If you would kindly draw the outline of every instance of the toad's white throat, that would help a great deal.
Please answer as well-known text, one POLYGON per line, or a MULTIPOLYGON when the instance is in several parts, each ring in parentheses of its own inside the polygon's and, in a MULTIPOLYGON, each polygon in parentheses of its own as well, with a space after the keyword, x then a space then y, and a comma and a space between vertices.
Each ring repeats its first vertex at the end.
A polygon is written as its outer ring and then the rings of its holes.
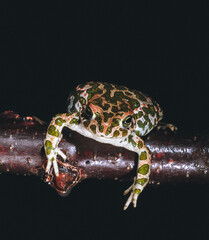
MULTIPOLYGON (((125 137, 110 138, 99 136, 93 133, 88 130, 81 124, 75 125, 77 124, 72 124, 70 128, 71 130, 75 131, 84 136, 95 140, 96 141, 101 142, 99 143, 104 143, 109 144, 120 147, 123 147, 129 150, 134 151, 132 144, 127 144, 128 138, 127 136, 125 137)), ((87 142, 86 144, 88 144, 87 142)))

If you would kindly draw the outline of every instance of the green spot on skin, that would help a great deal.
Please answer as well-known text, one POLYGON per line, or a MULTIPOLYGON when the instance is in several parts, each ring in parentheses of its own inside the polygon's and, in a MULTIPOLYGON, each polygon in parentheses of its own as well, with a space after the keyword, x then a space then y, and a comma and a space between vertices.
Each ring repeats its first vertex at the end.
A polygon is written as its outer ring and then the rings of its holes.
POLYGON ((131 143, 133 146, 134 148, 136 146, 136 142, 132 140, 131 143))
POLYGON ((91 82, 90 85, 91 86, 93 87, 86 90, 88 91, 86 91, 88 94, 88 100, 92 98, 95 94, 102 94, 103 92, 99 87, 99 83, 91 82))
POLYGON ((155 111, 154 107, 151 105, 149 105, 151 115, 154 116, 156 112, 155 111))
POLYGON ((137 181, 136 182, 141 185, 143 186, 146 182, 147 184, 148 179, 146 178, 140 178, 142 179, 137 179, 137 181))
POLYGON ((120 111, 127 112, 129 111, 128 105, 125 103, 123 103, 119 105, 120 107, 120 111))
POLYGON ((51 136, 59 137, 60 133, 59 132, 54 125, 51 125, 48 130, 48 134, 53 135, 51 136))
POLYGON ((146 175, 148 173, 149 169, 149 165, 147 164, 145 164, 139 168, 138 171, 139 174, 146 175))
POLYGON ((113 117, 111 126, 114 127, 119 126, 120 119, 118 118, 114 118, 113 117))
POLYGON ((78 125, 80 123, 79 119, 75 118, 73 118, 70 122, 70 124, 74 124, 78 125))
POLYGON ((142 101, 146 101, 145 95, 144 97, 141 92, 134 90, 133 91, 136 96, 136 98, 137 98, 142 101))
POLYGON ((103 107, 102 107, 104 111, 105 109, 105 111, 109 109, 110 105, 106 103, 105 103, 103 107))
POLYGON ((79 100, 81 104, 81 105, 85 105, 86 101, 83 97, 80 97, 79 100))
POLYGON ((105 135, 107 136, 108 135, 112 132, 112 128, 113 127, 109 126, 106 131, 105 135))
POLYGON ((47 140, 46 139, 45 144, 46 154, 49 155, 51 151, 52 147, 52 145, 51 141, 47 140))
POLYGON ((141 192, 141 190, 140 189, 136 189, 135 188, 134 193, 139 195, 141 192))
POLYGON ((84 126, 87 128, 89 126, 90 122, 91 121, 87 120, 83 122, 84 126))
POLYGON ((95 134, 96 134, 96 124, 95 126, 94 124, 90 126, 91 131, 95 134))
POLYGON ((147 115, 150 114, 153 116, 155 115, 155 111, 153 106, 152 105, 148 105, 148 107, 142 107, 143 110, 147 115))
POLYGON ((99 125, 99 131, 102 132, 104 131, 104 125, 99 125))
POLYGON ((140 150, 143 146, 143 143, 144 142, 140 141, 138 143, 138 147, 140 150))
POLYGON ((117 92, 114 92, 114 97, 116 101, 122 101, 125 97, 126 99, 126 97, 123 92, 119 91, 115 91, 117 92))
POLYGON ((104 89, 109 90, 113 89, 114 87, 114 85, 106 82, 103 82, 104 88, 104 89))
POLYGON ((102 99, 101 98, 97 98, 95 99, 94 99, 92 103, 95 105, 102 107, 102 99))
POLYGON ((138 120, 137 123, 138 127, 144 129, 145 127, 145 125, 142 121, 138 120))
POLYGON ((56 125, 61 126, 62 126, 63 123, 66 122, 65 120, 61 118, 57 118, 55 121, 56 125))
POLYGON ((103 99, 101 98, 97 98, 92 101, 93 104, 98 106, 102 108, 102 109, 106 111, 110 106, 110 104, 106 103, 105 103, 103 107, 103 99))
POLYGON ((107 91, 101 96, 104 97, 106 101, 112 104, 117 104, 117 102, 115 98, 114 97, 110 97, 110 93, 113 88, 114 90, 114 85, 107 83, 103 83, 104 87, 104 89, 107 91))
POLYGON ((118 130, 117 130, 113 133, 113 137, 116 137, 120 135, 118 134, 120 134, 118 130))
POLYGON ((153 105, 150 104, 146 107, 141 108, 143 109, 143 110, 147 115, 150 114, 151 114, 153 118, 157 112, 156 111, 153 105))
POLYGON ((104 118, 104 122, 107 122, 108 120, 108 118, 112 118, 114 115, 115 114, 111 113, 104 112, 103 114, 104 118))
POLYGON ((116 116, 123 116, 125 114, 122 112, 120 113, 116 113, 116 116))
POLYGON ((149 115, 144 115, 144 119, 145 119, 144 125, 146 125, 150 120, 148 116, 149 115))
POLYGON ((101 120, 102 122, 101 115, 101 114, 97 112, 94 114, 96 115, 95 120, 99 123, 97 124, 101 125, 101 120))
POLYGON ((136 114, 135 115, 136 119, 138 119, 142 117, 143 116, 143 112, 141 111, 140 111, 136 114))
POLYGON ((138 131, 134 131, 137 136, 140 137, 140 132, 138 131))
POLYGON ((66 116, 71 116, 72 115, 71 111, 70 113, 66 113, 66 116))
POLYGON ((53 156, 50 160, 52 162, 55 160, 53 156))
POLYGON ((111 110, 112 112, 117 113, 118 111, 118 107, 117 106, 113 106, 111 110))
POLYGON ((145 151, 141 152, 140 156, 140 160, 146 160, 147 158, 147 153, 148 152, 145 151))
POLYGON ((132 144, 134 148, 136 146, 136 142, 133 140, 133 136, 131 135, 129 135, 128 138, 128 142, 132 144))
POLYGON ((128 100, 130 104, 132 109, 138 108, 140 105, 139 101, 136 99, 129 98, 131 99, 128 100))
POLYGON ((56 114, 55 117, 61 116, 63 114, 56 114))

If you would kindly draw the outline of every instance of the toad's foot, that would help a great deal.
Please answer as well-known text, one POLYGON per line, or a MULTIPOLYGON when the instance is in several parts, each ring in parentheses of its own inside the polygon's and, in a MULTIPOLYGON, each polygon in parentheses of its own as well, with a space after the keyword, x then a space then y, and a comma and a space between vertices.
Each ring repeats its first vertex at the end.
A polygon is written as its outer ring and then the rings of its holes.
POLYGON ((178 130, 178 127, 172 124, 165 123, 163 122, 159 122, 157 128, 157 130, 162 130, 171 129, 169 130, 173 132, 178 130))
POLYGON ((132 202, 134 207, 138 206, 137 205, 137 200, 140 193, 142 192, 143 188, 141 185, 137 184, 136 183, 136 178, 135 176, 133 184, 126 190, 124 191, 124 195, 127 195, 131 190, 131 193, 128 199, 125 204, 124 209, 125 210, 127 209, 131 202, 132 202))
POLYGON ((47 156, 48 159, 46 169, 46 173, 49 174, 51 170, 52 164, 53 166, 53 168, 56 176, 59 176, 59 170, 57 162, 57 155, 60 155, 65 161, 67 157, 57 146, 57 148, 51 151, 50 155, 47 156))

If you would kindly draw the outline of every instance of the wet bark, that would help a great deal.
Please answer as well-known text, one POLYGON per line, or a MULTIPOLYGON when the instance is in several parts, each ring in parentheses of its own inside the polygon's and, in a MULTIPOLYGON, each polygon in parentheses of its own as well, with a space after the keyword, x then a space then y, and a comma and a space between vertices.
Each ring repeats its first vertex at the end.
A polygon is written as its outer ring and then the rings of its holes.
MULTIPOLYGON (((35 117, 22 117, 12 111, 8 111, 0 114, 0 173, 4 173, 9 172, 15 174, 35 175, 49 182, 56 190, 62 194, 66 193, 80 181, 89 178, 105 179, 110 178, 117 180, 130 180, 134 177, 136 170, 136 166, 137 154, 122 148, 96 142, 70 130, 64 128, 63 137, 59 146, 68 157, 67 162, 63 163, 59 158, 60 177, 55 177, 52 171, 51 175, 45 176, 44 171, 44 164, 46 160, 43 147, 43 142, 46 132, 47 124, 35 117)), ((146 144, 152 152, 152 166, 150 180, 150 184, 158 185, 165 183, 183 183, 188 182, 203 183, 209 181, 209 136, 206 134, 181 134, 172 132, 168 129, 164 130, 153 130, 148 137, 144 138, 146 144)))

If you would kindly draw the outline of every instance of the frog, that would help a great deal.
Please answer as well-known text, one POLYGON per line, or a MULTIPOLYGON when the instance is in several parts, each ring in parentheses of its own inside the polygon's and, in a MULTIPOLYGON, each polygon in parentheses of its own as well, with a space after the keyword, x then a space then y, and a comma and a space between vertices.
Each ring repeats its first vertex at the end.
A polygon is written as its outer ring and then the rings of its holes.
POLYGON ((128 87, 106 82, 98 82, 90 81, 90 82, 79 84, 74 91, 72 91, 67 100, 67 109, 66 113, 57 114, 49 124, 44 142, 44 146, 47 159, 46 174, 54 171, 55 175, 59 177, 59 170, 57 156, 59 155, 65 162, 68 158, 59 147, 60 140, 62 139, 62 129, 66 127, 84 136, 105 144, 111 144, 115 146, 124 148, 137 153, 138 157, 137 162, 137 171, 132 184, 128 189, 124 191, 124 195, 130 194, 124 206, 125 211, 131 202, 135 208, 137 204, 138 197, 148 183, 151 169, 151 152, 144 142, 142 137, 147 135, 154 127, 156 127, 164 115, 158 103, 150 97, 138 90, 130 89, 128 87))

